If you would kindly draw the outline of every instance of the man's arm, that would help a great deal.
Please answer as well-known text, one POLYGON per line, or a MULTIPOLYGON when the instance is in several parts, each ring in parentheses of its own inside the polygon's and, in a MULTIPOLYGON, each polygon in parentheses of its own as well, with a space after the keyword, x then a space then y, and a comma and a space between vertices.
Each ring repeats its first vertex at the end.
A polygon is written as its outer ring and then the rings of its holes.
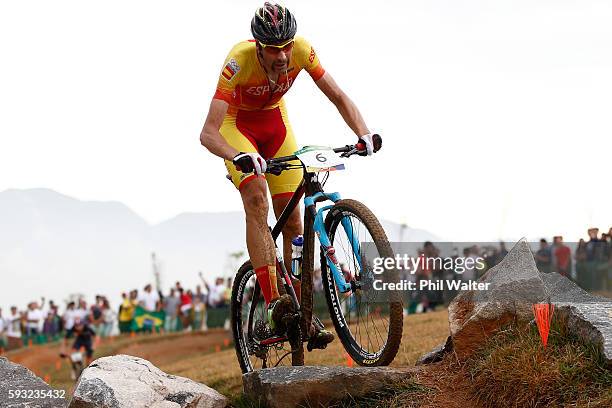
POLYGON ((322 77, 315 82, 318 87, 337 108, 344 120, 357 136, 362 136, 370 133, 360 112, 357 107, 347 95, 340 88, 329 73, 327 71, 322 77))
POLYGON ((209 291, 210 293, 210 288, 208 284, 204 278, 202 272, 203 271, 199 271, 199 276, 205 287, 208 293, 209 291))
POLYGON ((208 115, 200 135, 201 144, 207 148, 212 153, 227 160, 231 161, 239 152, 228 144, 222 136, 219 131, 228 108, 229 104, 223 100, 217 99, 213 99, 210 105, 208 115))

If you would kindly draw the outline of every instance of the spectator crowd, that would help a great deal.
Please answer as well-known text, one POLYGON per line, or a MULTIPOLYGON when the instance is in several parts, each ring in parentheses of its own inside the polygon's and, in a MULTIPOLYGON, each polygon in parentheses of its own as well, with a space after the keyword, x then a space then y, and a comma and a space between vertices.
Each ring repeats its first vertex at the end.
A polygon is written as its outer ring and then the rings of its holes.
MULTIPOLYGON (((606 233, 599 234, 599 228, 589 228, 588 232, 589 240, 581 239, 577 244, 574 251, 565 243, 562 236, 554 236, 551 244, 544 238, 540 239, 539 246, 534 255, 536 266, 540 272, 545 273, 556 272, 572 280, 584 290, 612 294, 612 228, 606 233)), ((457 280, 466 281, 477 280, 489 269, 498 264, 509 253, 503 241, 497 246, 485 245, 481 246, 473 245, 462 249, 456 248, 452 257, 456 259, 461 251, 464 258, 473 258, 471 264, 475 265, 478 258, 484 260, 483 267, 466 268, 460 273, 453 270, 431 269, 421 268, 413 275, 406 275, 401 278, 418 282, 422 280, 457 280)), ((423 312, 434 309, 439 305, 447 305, 457 293, 450 290, 425 290, 406 293, 407 313, 423 312)), ((437 257, 441 254, 439 250, 432 242, 425 242, 422 248, 418 252, 417 256, 437 257)))
POLYGON ((178 281, 165 295, 148 284, 141 291, 134 289, 127 293, 122 293, 122 299, 117 309, 112 308, 107 297, 98 294, 90 305, 82 296, 66 302, 64 310, 60 311, 59 305, 52 300, 48 301, 43 297, 38 301, 31 301, 24 310, 12 305, 6 314, 0 307, 0 351, 36 344, 58 341, 70 333, 76 322, 83 322, 93 329, 98 337, 104 338, 117 334, 158 331, 171 332, 191 330, 205 330, 209 327, 220 327, 227 326, 232 279, 217 278, 213 284, 208 284, 200 272, 200 278, 203 285, 197 285, 194 291, 184 288, 178 281), (148 323, 157 321, 157 325, 148 323))

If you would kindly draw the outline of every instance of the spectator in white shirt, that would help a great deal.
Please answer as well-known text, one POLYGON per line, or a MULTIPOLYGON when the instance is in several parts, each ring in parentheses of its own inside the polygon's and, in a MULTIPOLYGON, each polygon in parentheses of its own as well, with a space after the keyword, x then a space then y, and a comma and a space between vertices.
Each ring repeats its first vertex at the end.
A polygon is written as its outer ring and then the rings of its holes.
POLYGON ((22 334, 21 329, 21 322, 22 318, 21 314, 17 311, 17 307, 12 305, 11 310, 11 314, 7 317, 8 322, 7 335, 10 339, 10 337, 21 339, 22 334))
POLYGON ((210 295, 208 297, 209 305, 214 308, 224 306, 224 295, 225 289, 224 280, 222 277, 218 277, 215 282, 215 284, 211 286, 207 285, 206 286, 210 295))
POLYGON ((116 314, 111 308, 108 299, 104 298, 102 302, 103 307, 102 311, 103 321, 102 332, 101 337, 109 337, 112 332, 116 318, 116 314))
MULTIPOLYGON (((27 336, 38 335, 41 331, 42 325, 44 321, 44 316, 42 310, 42 305, 40 308, 36 302, 31 302, 28 306, 26 317, 26 332, 27 336)), ((44 297, 41 302, 44 304, 44 297)))
POLYGON ((85 323, 91 323, 90 312, 87 308, 87 304, 85 300, 83 299, 79 299, 79 305, 77 309, 75 311, 75 318, 85 323))
POLYGON ((67 332, 71 331, 74 325, 75 319, 76 317, 75 302, 69 302, 63 316, 64 328, 66 332, 67 332))
POLYGON ((21 346, 23 344, 21 342, 22 332, 21 328, 22 316, 17 310, 16 306, 11 306, 11 312, 7 319, 6 318, 8 325, 7 332, 8 348, 16 348, 21 346))
POLYGON ((158 310, 158 304, 160 299, 159 295, 156 291, 152 291, 152 286, 149 284, 144 287, 144 292, 139 296, 138 301, 139 305, 147 311, 152 312, 158 310))

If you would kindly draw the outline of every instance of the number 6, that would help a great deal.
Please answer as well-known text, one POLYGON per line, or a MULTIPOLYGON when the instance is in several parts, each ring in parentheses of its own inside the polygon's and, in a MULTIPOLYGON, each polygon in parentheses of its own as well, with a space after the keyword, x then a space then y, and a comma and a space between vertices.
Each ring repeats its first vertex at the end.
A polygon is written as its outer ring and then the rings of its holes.
POLYGON ((314 157, 320 162, 326 162, 327 160, 327 158, 322 154, 324 153, 319 153, 314 157))

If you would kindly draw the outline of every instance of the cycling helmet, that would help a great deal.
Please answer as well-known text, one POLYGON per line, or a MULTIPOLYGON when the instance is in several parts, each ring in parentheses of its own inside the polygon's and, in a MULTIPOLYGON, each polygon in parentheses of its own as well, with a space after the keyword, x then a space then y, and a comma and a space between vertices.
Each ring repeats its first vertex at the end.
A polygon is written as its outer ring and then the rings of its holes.
POLYGON ((261 43, 271 45, 281 45, 292 39, 295 35, 297 30, 297 24, 295 19, 288 9, 277 4, 265 2, 263 7, 257 9, 251 23, 251 31, 254 38, 261 43))

